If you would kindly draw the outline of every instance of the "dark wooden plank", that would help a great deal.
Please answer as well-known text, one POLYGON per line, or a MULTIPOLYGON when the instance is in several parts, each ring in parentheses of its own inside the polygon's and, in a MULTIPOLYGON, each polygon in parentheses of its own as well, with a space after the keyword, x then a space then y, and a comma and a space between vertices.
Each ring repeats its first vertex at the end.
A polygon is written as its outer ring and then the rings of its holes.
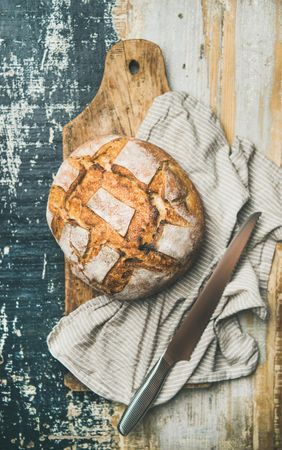
POLYGON ((107 449, 116 447, 111 421, 112 409, 111 403, 90 392, 72 394, 63 385, 64 368, 47 351, 46 338, 52 327, 64 313, 64 265, 63 256, 46 225, 45 212, 47 197, 53 174, 57 171, 62 159, 62 127, 79 113, 92 99, 100 84, 106 51, 117 39, 111 23, 111 1, 97 0, 88 2, 81 0, 74 1, 60 0, 2 0, 0 4, 0 32, 1 54, 0 85, 0 195, 1 228, 0 235, 0 351, 2 358, 0 362, 0 450, 39 449, 65 449, 70 447, 107 449))

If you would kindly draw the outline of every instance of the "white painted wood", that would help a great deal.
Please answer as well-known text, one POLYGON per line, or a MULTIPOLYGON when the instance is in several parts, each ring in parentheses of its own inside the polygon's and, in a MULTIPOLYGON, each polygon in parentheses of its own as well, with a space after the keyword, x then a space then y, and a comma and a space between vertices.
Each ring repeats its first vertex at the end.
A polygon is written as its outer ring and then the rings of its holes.
POLYGON ((121 39, 140 38, 151 40, 160 46, 164 55, 169 83, 172 89, 188 91, 204 101, 209 102, 209 94, 207 72, 207 64, 203 54, 204 39, 201 2, 193 0, 135 0, 129 1, 117 0, 116 6, 113 10, 113 22, 121 39))
MULTIPOLYGON (((164 54, 169 82, 172 89, 186 91, 208 104, 212 101, 220 114, 222 96, 228 97, 228 92, 222 93, 222 76, 229 77, 228 71, 224 71, 224 44, 228 45, 229 22, 225 20, 231 10, 235 11, 235 67, 234 74, 235 102, 235 121, 234 126, 235 134, 246 137, 255 143, 260 151, 268 153, 271 143, 271 125, 273 121, 271 109, 271 98, 273 91, 275 61, 276 17, 278 10, 275 2, 265 0, 247 1, 224 0, 220 1, 204 0, 200 1, 186 0, 117 0, 112 12, 114 25, 121 39, 140 38, 151 40, 160 46, 164 54), (216 65, 215 71, 210 65, 214 60, 216 65), (210 59, 208 53, 214 45, 210 59), (208 23, 209 27, 207 32, 204 26, 208 23), (215 43, 218 38, 218 49, 215 43)), ((252 436, 254 376, 243 379, 220 383, 208 389, 184 390, 171 401, 150 412, 143 423, 132 437, 119 442, 120 448, 144 448, 168 450, 254 449, 252 436)), ((258 340, 261 353, 261 361, 265 360, 265 346, 267 325, 249 315, 243 319, 242 325, 258 340)))
POLYGON ((271 118, 270 104, 272 89, 274 66, 275 24, 277 11, 274 2, 265 0, 267 1, 241 2, 237 5, 236 25, 236 133, 249 139, 256 144, 258 149, 266 153, 270 145, 271 135, 271 118))
MULTIPOLYGON (((116 6, 113 10, 113 22, 121 39, 140 38, 151 40, 160 46, 164 54, 169 82, 172 89, 179 90, 185 90, 209 105, 210 99, 208 72, 208 64, 205 56, 204 47, 205 40, 203 26, 203 17, 202 2, 191 0, 125 0, 117 0, 116 6)), ((253 141, 259 149, 266 153, 270 142, 271 127, 270 102, 274 65, 274 51, 276 8, 274 2, 265 0, 237 2, 236 11, 236 70, 235 74, 236 86, 236 133, 253 141)), ((220 7, 228 11, 230 0, 220 2, 214 1, 210 14, 216 15, 220 7)))

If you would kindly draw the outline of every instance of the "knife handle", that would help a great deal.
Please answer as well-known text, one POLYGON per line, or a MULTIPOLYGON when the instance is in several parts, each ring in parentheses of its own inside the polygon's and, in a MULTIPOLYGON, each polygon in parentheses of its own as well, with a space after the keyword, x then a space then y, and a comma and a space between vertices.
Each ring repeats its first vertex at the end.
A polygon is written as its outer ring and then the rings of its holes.
POLYGON ((134 394, 128 406, 124 412, 118 424, 118 431, 124 436, 128 434, 143 417, 149 409, 157 396, 172 366, 162 356, 149 372, 141 385, 134 394))

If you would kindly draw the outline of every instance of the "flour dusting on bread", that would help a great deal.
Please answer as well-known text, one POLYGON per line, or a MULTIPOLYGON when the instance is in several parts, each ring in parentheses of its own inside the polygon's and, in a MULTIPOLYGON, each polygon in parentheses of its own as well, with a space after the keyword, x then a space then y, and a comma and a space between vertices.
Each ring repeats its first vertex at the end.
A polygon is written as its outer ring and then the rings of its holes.
POLYGON ((164 151, 151 143, 120 136, 112 135, 91 140, 81 145, 63 162, 52 184, 46 214, 48 224, 71 265, 72 273, 99 292, 111 295, 120 300, 131 300, 156 293, 183 274, 191 265, 196 256, 203 237, 204 219, 201 201, 194 185, 179 164, 164 151))

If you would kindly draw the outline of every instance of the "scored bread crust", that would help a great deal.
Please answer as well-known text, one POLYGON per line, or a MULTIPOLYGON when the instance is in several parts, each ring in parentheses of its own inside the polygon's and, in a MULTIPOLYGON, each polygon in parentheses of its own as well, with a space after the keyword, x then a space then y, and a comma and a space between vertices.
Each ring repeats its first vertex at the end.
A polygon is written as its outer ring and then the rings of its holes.
POLYGON ((52 232, 71 264, 72 272, 100 293, 110 294, 121 300, 130 300, 152 294, 169 285, 190 267, 198 251, 203 238, 204 228, 204 216, 201 201, 196 189, 186 173, 173 158, 160 148, 148 142, 121 136, 106 136, 82 144, 63 162, 52 184, 47 205, 47 220, 52 232))

